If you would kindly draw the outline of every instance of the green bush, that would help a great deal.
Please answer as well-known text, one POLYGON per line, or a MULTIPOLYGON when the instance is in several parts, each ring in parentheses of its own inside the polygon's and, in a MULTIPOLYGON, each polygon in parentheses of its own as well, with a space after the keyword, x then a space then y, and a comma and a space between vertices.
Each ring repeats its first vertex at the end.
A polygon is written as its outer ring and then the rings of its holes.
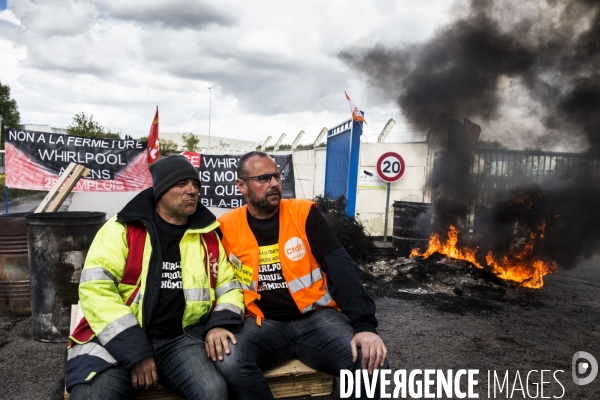
POLYGON ((306 150, 310 150, 314 148, 315 147, 311 144, 306 144, 308 145, 299 145, 296 147, 296 151, 306 150))

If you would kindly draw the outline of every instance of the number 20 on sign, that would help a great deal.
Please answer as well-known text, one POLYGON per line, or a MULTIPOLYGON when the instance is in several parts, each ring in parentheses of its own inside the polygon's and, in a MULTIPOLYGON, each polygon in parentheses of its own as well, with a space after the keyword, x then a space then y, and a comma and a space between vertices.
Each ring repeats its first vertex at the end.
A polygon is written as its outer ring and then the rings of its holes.
POLYGON ((389 183, 399 180, 402 176, 405 170, 405 164, 403 158, 398 154, 394 152, 387 152, 380 156, 377 163, 377 172, 380 178, 384 181, 389 183))
POLYGON ((403 174, 405 169, 405 164, 403 158, 398 154, 394 152, 387 152, 380 156, 377 163, 377 172, 380 178, 387 183, 386 205, 385 209, 384 242, 387 242, 388 218, 389 203, 390 193, 390 183, 399 180, 403 174))

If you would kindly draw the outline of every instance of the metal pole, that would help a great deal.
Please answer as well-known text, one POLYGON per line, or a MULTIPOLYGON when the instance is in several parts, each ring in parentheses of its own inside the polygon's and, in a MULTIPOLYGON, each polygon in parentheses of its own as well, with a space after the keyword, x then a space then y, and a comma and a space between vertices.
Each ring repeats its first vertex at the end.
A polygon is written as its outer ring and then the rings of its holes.
POLYGON ((210 150, 211 144, 210 130, 211 114, 211 107, 212 91, 212 87, 213 86, 209 87, 209 117, 208 132, 209 140, 208 147, 210 150))
MULTIPOLYGON (((6 151, 4 154, 4 161, 5 185, 5 214, 9 214, 9 190, 7 185, 6 184, 6 151)), ((2 124, 2 116, 0 113, 0 138, 4 139, 4 148, 6 148, 5 139, 5 135, 2 124)))
POLYGON ((388 220, 388 216, 390 193, 390 187, 391 185, 388 181, 387 186, 386 204, 385 211, 385 216, 384 235, 384 242, 387 242, 387 238, 388 220))

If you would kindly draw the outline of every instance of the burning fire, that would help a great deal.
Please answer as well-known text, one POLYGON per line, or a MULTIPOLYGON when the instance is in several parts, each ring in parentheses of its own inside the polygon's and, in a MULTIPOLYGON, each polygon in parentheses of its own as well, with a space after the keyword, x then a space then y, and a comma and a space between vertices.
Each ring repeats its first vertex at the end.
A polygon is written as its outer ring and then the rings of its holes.
POLYGON ((473 249, 466 247, 462 249, 458 249, 456 245, 458 241, 458 235, 459 231, 451 224, 448 233, 448 240, 443 244, 438 234, 434 232, 429 241, 429 245, 427 250, 424 254, 419 254, 419 248, 413 249, 409 257, 413 257, 420 256, 424 258, 427 258, 436 252, 447 256, 451 258, 466 260, 470 262, 480 269, 484 268, 481 264, 476 261, 475 257, 477 249, 473 249))
POLYGON ((465 260, 482 269, 486 268, 502 279, 518 283, 525 287, 532 288, 541 288, 543 284, 543 276, 554 272, 556 268, 556 262, 546 262, 539 260, 531 260, 532 253, 537 239, 544 239, 545 223, 542 223, 536 232, 530 232, 529 237, 522 249, 503 256, 499 258, 490 251, 486 257, 486 267, 476 260, 477 249, 467 247, 457 248, 458 236, 459 231, 454 226, 450 225, 447 242, 443 243, 438 234, 433 234, 430 239, 427 251, 421 254, 418 248, 412 250, 410 257, 419 257, 427 258, 432 254, 437 252, 451 258, 465 260))

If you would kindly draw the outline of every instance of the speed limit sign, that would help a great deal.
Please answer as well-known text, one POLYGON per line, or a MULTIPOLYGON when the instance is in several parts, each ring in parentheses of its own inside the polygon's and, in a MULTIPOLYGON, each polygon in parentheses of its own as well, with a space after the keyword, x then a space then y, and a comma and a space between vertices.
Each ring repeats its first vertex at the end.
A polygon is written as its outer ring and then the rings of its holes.
POLYGON ((377 163, 377 171, 380 178, 384 181, 389 183, 394 182, 401 178, 405 170, 405 164, 403 158, 398 154, 394 152, 387 152, 380 156, 377 163))

